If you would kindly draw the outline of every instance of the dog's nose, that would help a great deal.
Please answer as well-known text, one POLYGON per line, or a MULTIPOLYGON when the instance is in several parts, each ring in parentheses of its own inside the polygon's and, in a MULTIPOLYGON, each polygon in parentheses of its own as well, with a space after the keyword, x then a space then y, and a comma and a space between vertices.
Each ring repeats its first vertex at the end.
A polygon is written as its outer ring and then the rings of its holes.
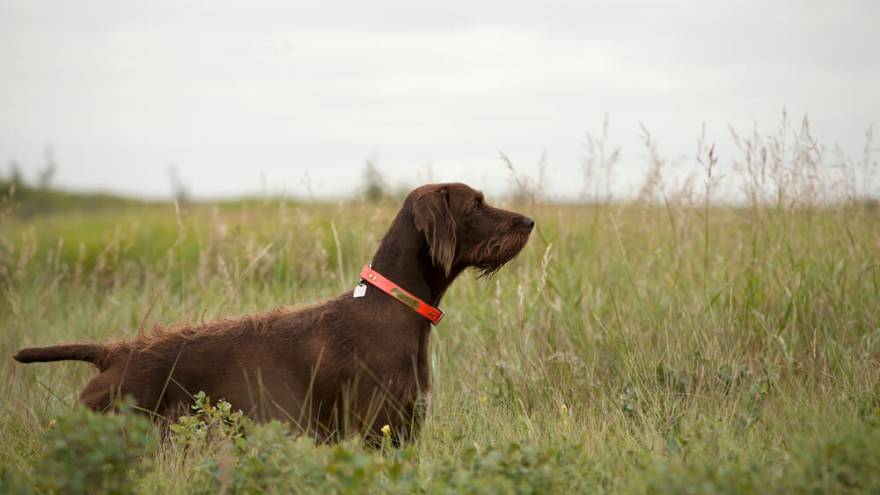
POLYGON ((535 224, 534 220, 528 217, 523 217, 522 220, 523 225, 527 228, 527 229, 532 230, 535 224))

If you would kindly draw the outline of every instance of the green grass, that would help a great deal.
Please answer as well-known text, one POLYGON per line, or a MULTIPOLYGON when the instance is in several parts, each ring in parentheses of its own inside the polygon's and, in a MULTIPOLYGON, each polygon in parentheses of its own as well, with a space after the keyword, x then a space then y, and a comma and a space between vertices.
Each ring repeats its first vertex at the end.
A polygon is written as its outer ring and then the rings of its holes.
POLYGON ((71 408, 79 388, 94 371, 82 362, 21 366, 8 357, 20 347, 83 339, 107 339, 134 336, 155 299, 147 324, 191 321, 309 303, 350 290, 396 210, 395 200, 382 203, 294 204, 251 202, 222 206, 194 205, 177 214, 172 204, 156 203, 97 209, 64 208, 33 217, 6 216, 0 228, 0 364, 0 491, 57 490, 71 477, 68 487, 160 493, 252 491, 491 493, 603 492, 610 493, 877 493, 880 478, 880 213, 863 205, 816 208, 710 208, 707 223, 704 209, 672 204, 666 208, 638 203, 598 206, 514 205, 537 220, 538 228, 521 256, 489 281, 466 274, 452 286, 441 305, 448 315, 432 335, 435 409, 418 441, 402 450, 369 451, 355 440, 340 446, 320 446, 292 436, 282 425, 245 425, 238 431, 215 427, 226 413, 208 407, 163 445, 125 437, 146 452, 133 459, 118 453, 120 426, 71 408), (74 445, 83 460, 65 470, 58 444, 74 445), (76 482, 75 473, 105 470, 119 456, 122 470, 76 482))

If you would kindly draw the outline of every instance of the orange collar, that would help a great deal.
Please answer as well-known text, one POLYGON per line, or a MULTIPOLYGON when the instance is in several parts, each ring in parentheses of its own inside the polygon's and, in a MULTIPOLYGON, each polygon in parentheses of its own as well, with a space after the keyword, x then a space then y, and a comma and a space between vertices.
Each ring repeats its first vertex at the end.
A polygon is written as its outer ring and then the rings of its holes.
MULTIPOLYGON (((445 314, 437 308, 430 305, 399 286, 376 271, 372 269, 370 265, 365 265, 360 274, 362 282, 366 282, 379 289, 393 298, 399 301, 430 321, 436 326, 445 314)), ((355 297, 358 297, 358 289, 355 289, 355 297)), ((363 295, 362 291, 359 295, 363 295)))

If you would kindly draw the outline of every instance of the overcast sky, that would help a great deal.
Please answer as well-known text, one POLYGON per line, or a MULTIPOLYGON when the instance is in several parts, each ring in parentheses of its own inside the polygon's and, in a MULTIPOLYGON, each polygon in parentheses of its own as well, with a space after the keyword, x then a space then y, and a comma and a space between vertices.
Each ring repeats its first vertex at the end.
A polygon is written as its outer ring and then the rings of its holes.
POLYGON ((865 129, 880 122, 880 0, 674 1, 636 0, 552 2, 448 1, 431 3, 404 1, 367 2, 86 1, 0 0, 0 171, 15 159, 30 178, 43 166, 45 149, 51 146, 59 168, 54 181, 58 186, 160 197, 170 195, 168 169, 171 163, 196 197, 214 197, 268 190, 303 196, 307 181, 316 196, 348 194, 357 187, 365 159, 372 156, 391 184, 413 184, 427 180, 461 180, 494 192, 507 186, 507 174, 497 154, 502 151, 526 172, 533 172, 543 151, 547 153, 550 192, 561 197, 577 194, 583 187, 581 167, 586 133, 600 131, 603 113, 610 114, 610 141, 623 146, 620 182, 624 185, 641 177, 646 161, 638 136, 640 121, 657 137, 661 152, 672 158, 693 156, 701 124, 706 123, 710 140, 729 142, 727 124, 748 131, 754 123, 768 132, 774 129, 784 106, 796 117, 808 112, 821 139, 859 157, 865 129))

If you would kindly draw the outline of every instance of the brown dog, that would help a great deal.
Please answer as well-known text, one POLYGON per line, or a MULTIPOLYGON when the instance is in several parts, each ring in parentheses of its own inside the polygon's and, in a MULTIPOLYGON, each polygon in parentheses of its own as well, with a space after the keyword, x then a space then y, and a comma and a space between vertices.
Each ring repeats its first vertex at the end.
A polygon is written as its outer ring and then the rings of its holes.
POLYGON ((95 364, 100 372, 82 390, 79 401, 94 410, 107 411, 119 396, 131 396, 139 408, 163 420, 175 420, 192 402, 192 394, 201 390, 214 399, 224 399, 257 419, 276 418, 289 421, 301 430, 323 440, 334 440, 356 432, 376 436, 383 425, 390 425, 395 436, 403 441, 415 433, 430 401, 431 386, 428 348, 431 322, 413 309, 414 299, 421 299, 427 307, 436 306, 453 280, 467 267, 475 267, 484 274, 492 274, 524 248, 534 224, 530 218, 485 204, 482 194, 463 184, 439 184, 420 187, 410 192, 372 259, 372 268, 410 294, 405 304, 374 286, 361 287, 324 303, 295 311, 284 310, 198 325, 161 330, 135 340, 103 344, 89 343, 22 349, 14 358, 23 363, 81 359, 95 364))

